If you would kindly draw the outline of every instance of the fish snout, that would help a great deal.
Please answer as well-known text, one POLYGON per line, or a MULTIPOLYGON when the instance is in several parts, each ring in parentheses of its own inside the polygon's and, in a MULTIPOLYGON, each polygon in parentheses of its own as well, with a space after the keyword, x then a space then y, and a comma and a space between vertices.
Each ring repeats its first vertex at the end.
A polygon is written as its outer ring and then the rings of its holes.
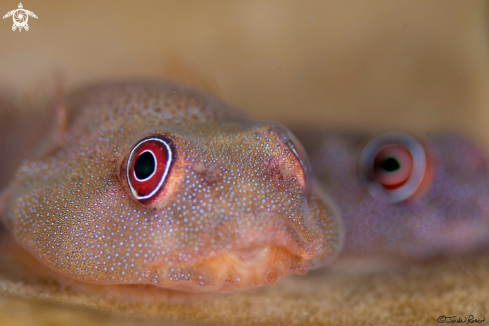
POLYGON ((259 123, 243 128, 218 130, 216 135, 207 133, 206 148, 199 144, 191 159, 193 163, 187 184, 200 184, 205 195, 196 194, 197 202, 206 202, 205 220, 211 227, 200 233, 192 235, 204 248, 200 255, 193 255, 191 260, 175 264, 171 267, 164 263, 157 262, 151 265, 158 278, 158 285, 181 290, 203 292, 226 292, 275 283, 280 279, 291 274, 305 274, 309 269, 319 267, 332 260, 340 250, 343 240, 343 231, 339 215, 334 205, 312 178, 308 158, 301 144, 289 130, 279 124, 271 123, 259 123), (218 135, 228 135, 221 141, 218 135), (186 275, 184 280, 177 275, 186 275))
POLYGON ((170 201, 179 205, 167 204, 160 209, 170 212, 165 219, 174 225, 172 238, 161 242, 173 242, 178 251, 169 250, 168 254, 145 265, 153 284, 163 287, 194 292, 230 292, 274 283, 290 274, 303 274, 332 260, 338 253, 342 245, 343 231, 339 215, 333 204, 311 177, 308 158, 301 144, 287 128, 275 123, 257 123, 248 125, 198 126, 186 143, 185 152, 177 152, 176 156, 184 161, 185 171, 176 193, 170 201), (186 214, 190 207, 194 214, 186 214))
POLYGON ((270 181, 283 184, 284 181, 290 185, 294 182, 300 185, 303 190, 304 197, 308 196, 310 192, 312 184, 312 171, 308 156, 302 145, 292 132, 279 123, 273 122, 254 123, 248 131, 254 136, 251 141, 263 148, 267 148, 269 156, 263 159, 264 170, 271 176, 270 181))

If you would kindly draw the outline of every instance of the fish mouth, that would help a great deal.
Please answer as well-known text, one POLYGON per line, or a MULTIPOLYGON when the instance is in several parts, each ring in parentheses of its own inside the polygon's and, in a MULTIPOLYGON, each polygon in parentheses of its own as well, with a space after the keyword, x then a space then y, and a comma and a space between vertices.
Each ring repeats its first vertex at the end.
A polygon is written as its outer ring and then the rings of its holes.
POLYGON ((309 268, 307 261, 283 248, 270 245, 231 251, 210 259, 198 262, 189 266, 173 267, 153 265, 149 267, 153 285, 180 291, 213 293, 218 292, 232 292, 257 287, 268 284, 273 285, 282 278, 292 274, 305 274, 309 268))
POLYGON ((343 245, 343 228, 339 214, 335 206, 319 186, 315 182, 309 203, 308 220, 308 226, 298 225, 304 229, 299 230, 296 225, 283 225, 279 232, 269 229, 263 229, 254 233, 248 231, 244 242, 231 244, 232 249, 210 254, 197 260, 182 262, 157 260, 146 264, 144 268, 147 272, 135 283, 151 284, 155 286, 179 291, 209 293, 236 292, 269 284, 273 285, 283 278, 295 274, 306 274, 309 270, 323 266, 335 259, 343 245))

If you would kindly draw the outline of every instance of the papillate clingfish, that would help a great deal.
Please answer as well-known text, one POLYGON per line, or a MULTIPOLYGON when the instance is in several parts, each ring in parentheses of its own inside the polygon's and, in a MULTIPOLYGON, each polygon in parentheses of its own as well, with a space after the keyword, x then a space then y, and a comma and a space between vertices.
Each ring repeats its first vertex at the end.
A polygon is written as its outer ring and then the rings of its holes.
POLYGON ((100 285, 152 285, 156 287, 191 292, 229 292, 273 283, 290 274, 301 274, 330 262, 339 253, 343 240, 342 224, 335 207, 313 177, 307 156, 301 145, 288 129, 277 123, 258 122, 202 93, 171 84, 154 82, 106 84, 90 88, 73 95, 59 112, 57 127, 38 155, 23 162, 0 198, 1 220, 16 243, 56 274, 78 281, 100 285))

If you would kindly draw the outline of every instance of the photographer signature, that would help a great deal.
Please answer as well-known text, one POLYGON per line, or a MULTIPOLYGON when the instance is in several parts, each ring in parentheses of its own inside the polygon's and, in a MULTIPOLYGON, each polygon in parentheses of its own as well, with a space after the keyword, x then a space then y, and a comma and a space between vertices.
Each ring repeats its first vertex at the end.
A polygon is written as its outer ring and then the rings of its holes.
POLYGON ((438 323, 468 323, 466 324, 475 323, 481 323, 485 322, 485 317, 481 318, 483 319, 478 319, 473 316, 475 315, 471 315, 467 316, 463 317, 457 316, 440 316, 438 319, 438 323))

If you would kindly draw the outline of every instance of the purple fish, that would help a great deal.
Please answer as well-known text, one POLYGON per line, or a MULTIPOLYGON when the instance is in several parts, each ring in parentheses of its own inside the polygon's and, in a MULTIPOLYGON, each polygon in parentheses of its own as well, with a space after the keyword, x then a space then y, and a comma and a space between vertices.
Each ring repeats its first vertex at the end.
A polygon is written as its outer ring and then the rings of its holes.
POLYGON ((303 142, 310 156, 313 173, 321 180, 340 209, 345 224, 346 234, 343 256, 364 256, 375 255, 402 256, 414 258, 427 258, 437 255, 448 255, 464 253, 489 242, 489 179, 486 161, 479 148, 473 143, 459 136, 444 134, 418 138, 403 132, 389 132, 375 136, 334 132, 319 132, 309 131, 296 133, 303 142))

